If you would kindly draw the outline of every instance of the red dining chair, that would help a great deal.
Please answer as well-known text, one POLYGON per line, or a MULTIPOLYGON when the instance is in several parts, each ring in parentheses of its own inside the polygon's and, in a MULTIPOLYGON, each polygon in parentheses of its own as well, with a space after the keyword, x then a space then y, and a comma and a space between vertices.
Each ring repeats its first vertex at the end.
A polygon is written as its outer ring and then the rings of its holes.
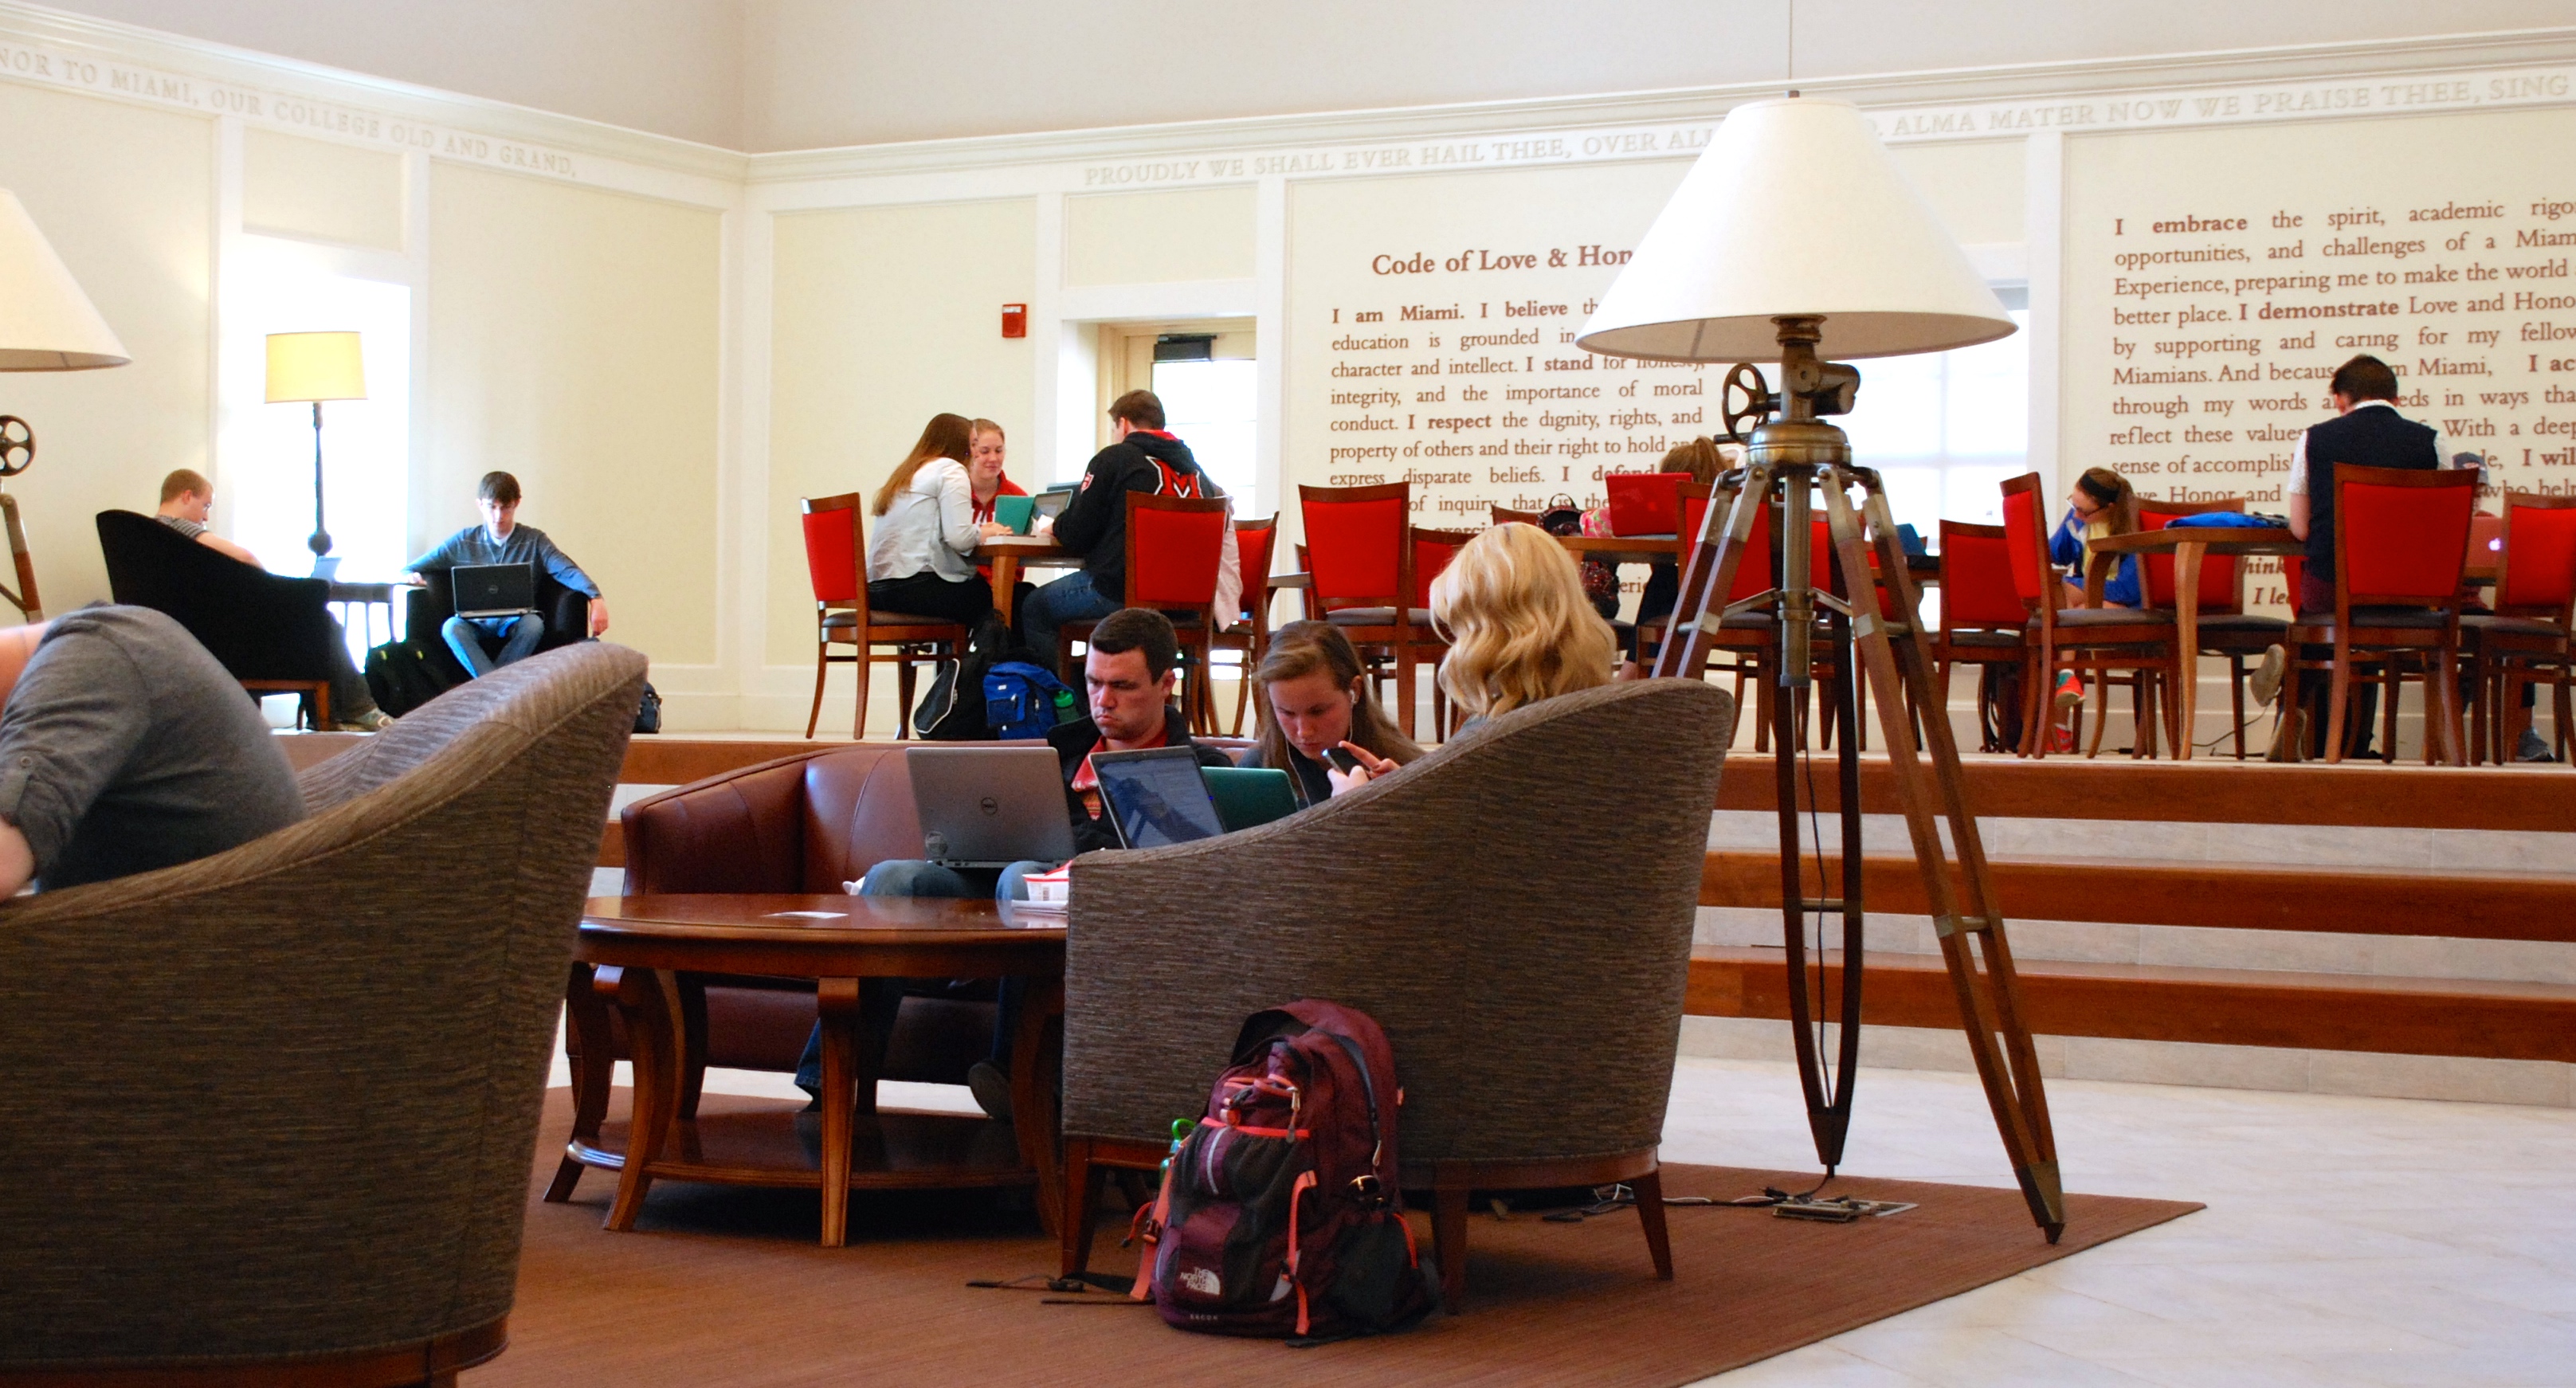
MULTIPOLYGON (((1126 494, 1124 605, 1161 611, 1172 620, 1187 673, 1181 699, 1194 734, 1214 735, 1215 705, 1209 679, 1217 586, 1227 525, 1225 498, 1185 498, 1133 491, 1126 494)), ((1074 669, 1070 652, 1076 642, 1087 642, 1097 621, 1068 622, 1059 633, 1059 668, 1074 669)))
MULTIPOLYGON (((2244 562, 2234 555, 2204 554, 2198 592, 2197 644, 2199 653, 2226 656, 2229 667, 2234 750, 2237 760, 2246 760, 2245 660, 2262 656, 2271 646, 2284 644, 2287 621, 2244 611, 2244 562)), ((2214 512, 2243 513, 2245 498, 2231 497, 2192 502, 2139 498, 2140 527, 2151 530, 2165 528, 2179 517, 2214 512)), ((2142 555, 2142 599, 2146 608, 2171 610, 2177 601, 2175 556, 2169 554, 2142 555)), ((2176 737, 2191 735, 2195 730, 2181 729, 2176 737)))
MULTIPOLYGON (((1753 610, 1724 617, 1709 638, 1711 672, 1732 674, 1739 703, 1750 679, 1756 700, 1755 733, 1757 751, 1769 751, 1775 691, 1768 676, 1776 644, 1774 615, 1766 610, 1753 610)), ((1713 518, 1720 527, 1726 523, 1736 493, 1712 484, 1680 483, 1683 521, 1681 561, 1687 561, 1695 548, 1705 547, 1712 556, 1717 537, 1702 533, 1713 518)), ((1770 505, 1762 502, 1725 601, 1729 604, 1761 594, 1776 583, 1770 505)), ((1638 624, 1638 660, 1648 668, 1676 621, 1689 622, 1694 614, 1679 614, 1638 624)))
POLYGON ((815 691, 805 736, 811 738, 817 724, 829 667, 838 663, 855 664, 858 684, 853 737, 864 740, 872 663, 897 663, 900 700, 898 740, 908 737, 918 661, 961 659, 970 636, 965 626, 926 616, 871 611, 867 598, 864 531, 865 493, 800 499, 802 528, 816 608, 818 649, 815 691), (834 647, 847 645, 852 653, 836 655, 834 647))
MULTIPOLYGON (((1414 607, 1428 611, 1430 586, 1463 547, 1480 532, 1471 530, 1438 530, 1415 527, 1410 530, 1414 562, 1414 607)), ((1453 711, 1444 689, 1436 679, 1432 682, 1434 728, 1444 741, 1454 730, 1453 711)), ((1449 647, 1435 626, 1428 640, 1430 644, 1419 647, 1425 663, 1436 664, 1449 647)))
MULTIPOLYGON (((2064 607, 2067 587, 2050 561, 2046 485, 2036 472, 2001 483, 2003 519, 2014 586, 2030 614, 2024 629, 2031 642, 2023 690, 2023 755, 2044 758, 2054 729, 2054 682, 2061 667, 2101 674, 2123 670, 2141 672, 2148 682, 2137 719, 2137 752, 2152 754, 2159 717, 2151 711, 2178 673, 2173 614, 2120 608, 2064 607)), ((2081 731, 2080 705, 2074 726, 2081 731)))
POLYGON ((2358 659, 2369 655, 2383 661, 2384 694, 2382 760, 2393 760, 2397 689, 2410 676, 2427 683, 2427 759, 2465 765, 2457 681, 2463 601, 2460 592, 2476 498, 2476 470, 2379 469, 2339 463, 2334 469, 2336 566, 2333 613, 2301 613, 2292 622, 2285 645, 2294 652, 2283 697, 2296 707, 2303 671, 2326 669, 2330 679, 2325 754, 2330 764, 2342 760, 2350 692, 2358 659), (2309 646, 2329 646, 2331 655, 2321 661, 2306 654, 2309 646))
POLYGON ((1215 635, 1213 648, 1240 652, 1238 695, 1230 736, 1240 736, 1253 672, 1266 655, 1270 632, 1271 600, 1279 590, 1270 572, 1277 533, 1277 516, 1233 522, 1242 584, 1241 609, 1234 624, 1215 635))
POLYGON ((2543 683, 2553 688, 2553 752, 2564 763, 2570 750, 2570 630, 2576 628, 2576 497, 2506 491, 2501 504, 2502 557, 2491 612, 2464 614, 2460 625, 2473 657, 2472 757, 2510 761, 2506 710, 2519 705, 2525 687, 2543 683))
MULTIPOLYGON (((1997 752, 2017 749, 2022 736, 2019 700, 2008 710, 2003 706, 2001 672, 2029 664, 2028 622, 2030 614, 2014 582, 2007 527, 1939 521, 1939 625, 1932 643, 1941 708, 1948 708, 1952 665, 1965 662, 1978 667, 1980 676, 1978 704, 1982 751, 1997 752)), ((2027 700, 2031 692, 2024 688, 2019 697, 2027 700)))
POLYGON ((1383 647, 1395 670, 1398 728, 1410 737, 1414 731, 1416 668, 1426 649, 1436 652, 1441 646, 1415 576, 1417 546, 1410 541, 1410 482, 1400 482, 1358 487, 1299 486, 1305 553, 1311 578, 1308 613, 1341 628, 1356 647, 1383 647))

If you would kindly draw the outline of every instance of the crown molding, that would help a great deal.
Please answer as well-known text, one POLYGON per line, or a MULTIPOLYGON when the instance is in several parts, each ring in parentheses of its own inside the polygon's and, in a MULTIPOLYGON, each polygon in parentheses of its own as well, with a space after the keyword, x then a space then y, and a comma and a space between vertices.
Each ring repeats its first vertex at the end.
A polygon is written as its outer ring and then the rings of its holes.
MULTIPOLYGON (((1504 137, 1608 128, 1709 124, 1743 101, 1778 96, 1782 83, 1759 82, 1567 98, 1540 98, 905 142, 746 155, 751 184, 929 174, 1173 155, 1228 155, 1316 147, 1349 147, 1452 138, 1504 137)), ((1881 108, 2113 97, 2143 91, 2576 63, 2576 25, 2522 30, 2324 43, 2128 58, 2083 60, 1799 80, 1799 90, 1881 108)))
POLYGON ((746 176, 746 158, 738 152, 480 97, 469 96, 9 0, 0 0, 0 80, 212 117, 235 116, 254 127, 393 150, 423 150, 434 158, 715 206, 730 206, 746 176))

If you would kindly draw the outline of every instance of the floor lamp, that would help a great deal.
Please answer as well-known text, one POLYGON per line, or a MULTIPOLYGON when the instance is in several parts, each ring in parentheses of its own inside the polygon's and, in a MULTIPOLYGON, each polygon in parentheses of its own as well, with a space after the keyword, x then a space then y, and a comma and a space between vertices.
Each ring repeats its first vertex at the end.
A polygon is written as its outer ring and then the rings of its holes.
POLYGON ((322 444, 322 404, 334 400, 364 400, 366 396, 360 334, 353 331, 272 333, 267 336, 266 395, 267 403, 311 403, 314 440, 314 529, 307 542, 315 557, 315 575, 323 577, 333 541, 326 528, 322 444))
MULTIPOLYGON (((0 189, 0 372, 83 370, 124 365, 130 360, 125 348, 90 303, 14 194, 0 189)), ((0 487, 0 528, 4 526, 18 586, 14 592, 0 583, 0 593, 32 623, 45 619, 16 498, 0 487)), ((31 466, 36 450, 34 434, 22 418, 0 413, 0 484, 31 466)))
POLYGON ((1851 1113, 1861 1019, 1864 908, 1856 697, 1862 673, 1877 696, 1889 763, 1980 1079, 2031 1214, 2054 1243, 2066 1220, 2047 1105, 2001 919, 1895 527, 1877 474, 1852 465, 1847 436, 1820 418, 1850 410, 1861 375, 1818 354, 1823 345, 1852 358, 1934 352, 1990 341, 2016 330, 2008 314, 1901 172, 1856 106, 1791 94, 1731 111, 1577 338, 1587 351, 1672 362, 1736 362, 1717 395, 1727 439, 1746 445, 1746 467, 1724 477, 1683 564, 1680 598, 1653 673, 1700 679, 1718 626, 1728 615, 1760 614, 1772 634, 1775 756, 1789 1004, 1812 1136, 1829 1172, 1840 1164, 1851 1113), (1840 882, 1825 881, 1820 805, 1798 715, 1807 689, 1827 677, 1835 687, 1840 882), (1766 591, 1730 604, 1736 566, 1766 513, 1779 569, 1766 591), (1810 508, 1823 506, 1835 582, 1816 586, 1810 508), (1817 1014, 1838 993, 1839 1047, 1829 1067, 1817 1014), (1815 894, 1810 893, 1799 791, 1816 832, 1815 894), (1827 968, 1825 917, 1842 922, 1840 970, 1827 968), (1754 361, 1778 360, 1782 387, 1775 395, 1754 361), (1919 750, 1910 709, 1923 710, 1919 750))

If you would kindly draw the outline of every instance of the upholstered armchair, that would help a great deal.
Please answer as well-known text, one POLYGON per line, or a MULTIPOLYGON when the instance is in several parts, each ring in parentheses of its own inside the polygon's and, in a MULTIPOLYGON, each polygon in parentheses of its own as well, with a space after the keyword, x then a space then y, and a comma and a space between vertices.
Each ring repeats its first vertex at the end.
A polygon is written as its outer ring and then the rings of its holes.
POLYGON ((309 818, 228 852, 164 870, 21 898, 0 908, 0 1073, 7 1074, 8 1137, 0 1157, 0 1382, 442 1384, 506 1345, 529 1176, 563 980, 647 662, 628 648, 589 642, 475 680, 301 774, 309 818))
POLYGON ((119 510, 98 512, 95 521, 114 602, 159 610, 176 620, 248 690, 301 691, 313 705, 315 728, 330 728, 331 644, 341 639, 326 607, 330 585, 322 579, 283 577, 237 561, 146 516, 119 510))
POLYGON ((1080 857, 1072 869, 1062 1096, 1066 1150, 1065 1274, 1084 1269, 1104 1166, 1152 1168, 1163 1158, 1174 1119, 1199 1116, 1245 1015, 1299 997, 1326 998, 1373 1014, 1390 1036, 1404 1093, 1399 1133, 1404 1186, 1432 1192, 1439 1261, 1452 1302, 1463 1288, 1468 1191, 1626 1182, 1634 1189, 1658 1275, 1669 1276, 1656 1159, 1678 1039, 1708 825, 1735 709, 1725 692, 1697 681, 1650 680, 1565 695, 1482 722, 1402 772, 1282 821, 1193 845, 1080 857))

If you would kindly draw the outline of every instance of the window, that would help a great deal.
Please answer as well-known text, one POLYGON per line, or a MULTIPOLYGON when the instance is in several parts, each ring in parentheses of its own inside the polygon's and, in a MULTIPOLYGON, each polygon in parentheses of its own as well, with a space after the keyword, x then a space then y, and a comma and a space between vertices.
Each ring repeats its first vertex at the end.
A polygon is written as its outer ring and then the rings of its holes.
POLYGON ((1254 514, 1255 461, 1257 408, 1257 363, 1250 360, 1156 361, 1151 388, 1164 405, 1168 430, 1186 441, 1198 463, 1235 502, 1238 515, 1254 514))
POLYGON ((1937 522, 1942 519, 1991 524, 2000 522, 1999 482, 2028 470, 2029 312, 2016 306, 2009 314, 2023 330, 1997 341, 1951 352, 1861 361, 1862 385, 1853 413, 1837 421, 1849 434, 1855 464, 1880 471, 1894 519, 1914 526, 1927 542, 1937 544, 1937 522))

